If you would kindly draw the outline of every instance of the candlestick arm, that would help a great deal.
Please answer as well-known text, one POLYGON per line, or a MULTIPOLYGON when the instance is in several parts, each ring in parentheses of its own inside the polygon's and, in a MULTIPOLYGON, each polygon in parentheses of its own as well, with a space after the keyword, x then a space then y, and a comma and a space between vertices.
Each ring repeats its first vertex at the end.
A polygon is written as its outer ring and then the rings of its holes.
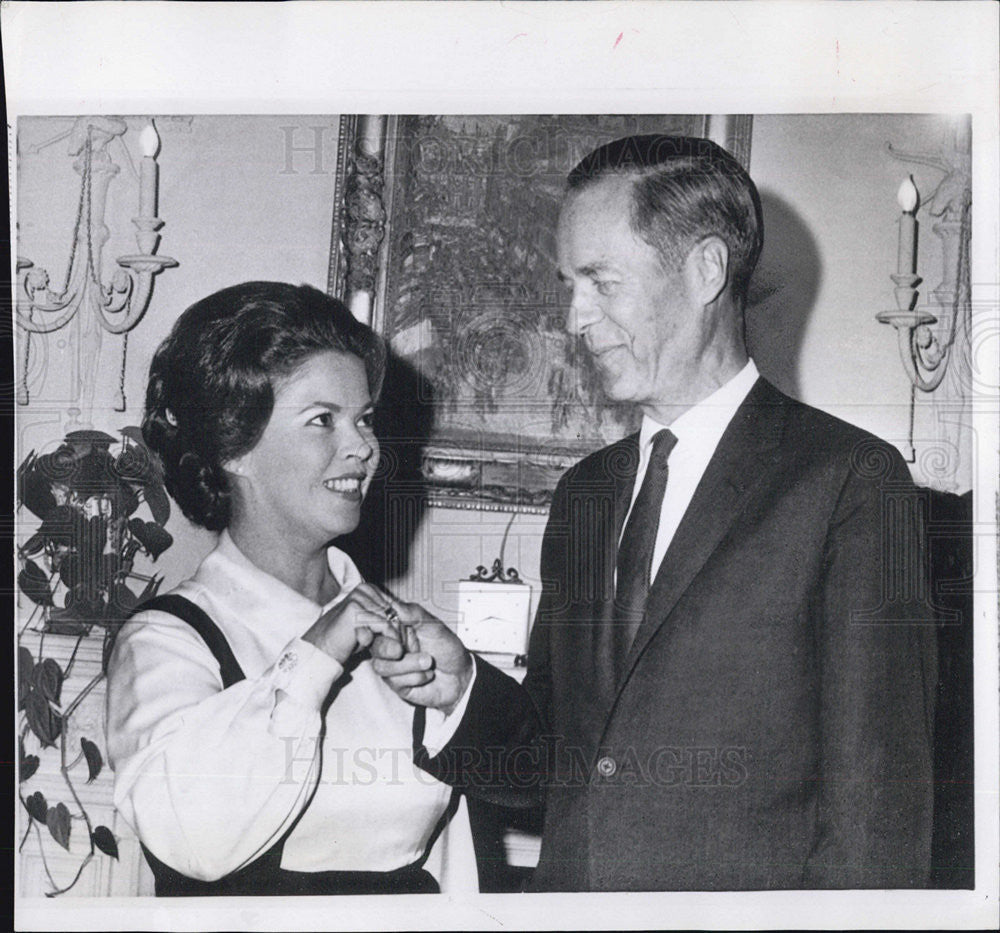
POLYGON ((899 353, 905 371, 912 384, 922 392, 932 392, 937 388, 943 378, 946 368, 942 363, 947 356, 947 349, 942 350, 929 326, 937 322, 937 317, 929 312, 918 310, 894 310, 878 312, 876 318, 880 323, 891 324, 896 330, 899 353))
MULTIPOLYGON (((50 279, 46 270, 34 266, 31 260, 17 259, 18 283, 16 310, 18 324, 25 330, 33 333, 46 334, 64 327, 78 311, 82 294, 81 289, 69 287, 63 295, 54 294, 48 287, 50 279), (33 319, 32 314, 37 311, 60 316, 40 321, 33 319)), ((79 278, 79 270, 76 270, 75 278, 79 278)))
POLYGON ((154 276, 165 268, 176 266, 178 262, 170 257, 142 254, 119 257, 118 262, 123 268, 117 272, 101 306, 95 305, 95 311, 98 315, 103 328, 110 333, 122 334, 136 326, 145 314, 150 300, 154 276), (108 314, 122 314, 126 315, 120 320, 109 319, 108 314))

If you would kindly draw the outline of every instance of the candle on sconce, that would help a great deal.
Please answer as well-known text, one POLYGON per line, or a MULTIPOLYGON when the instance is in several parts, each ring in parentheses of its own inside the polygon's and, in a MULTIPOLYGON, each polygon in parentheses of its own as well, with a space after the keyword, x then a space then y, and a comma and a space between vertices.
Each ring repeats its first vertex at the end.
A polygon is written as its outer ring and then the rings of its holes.
POLYGON ((897 263, 897 275, 911 275, 916 273, 916 250, 917 224, 915 213, 919 203, 919 194, 911 176, 908 176, 899 187, 897 194, 897 200, 902 211, 899 221, 899 233, 897 263))
POLYGON ((140 169, 140 185, 139 216, 145 218, 155 218, 157 209, 157 194, 158 166, 155 159, 161 141, 151 121, 141 132, 139 141, 143 156, 140 169))

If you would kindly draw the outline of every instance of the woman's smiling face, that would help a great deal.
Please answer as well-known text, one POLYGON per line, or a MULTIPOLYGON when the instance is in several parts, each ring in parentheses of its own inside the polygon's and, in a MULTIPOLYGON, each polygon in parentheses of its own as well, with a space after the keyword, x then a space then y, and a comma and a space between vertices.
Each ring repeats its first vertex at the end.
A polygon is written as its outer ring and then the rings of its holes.
POLYGON ((379 448, 373 429, 373 408, 364 363, 357 356, 326 350, 306 358, 290 375, 275 383, 274 407, 263 433, 252 450, 226 464, 241 511, 252 523, 263 523, 298 547, 315 548, 354 530, 359 521, 361 505, 378 462, 379 448))

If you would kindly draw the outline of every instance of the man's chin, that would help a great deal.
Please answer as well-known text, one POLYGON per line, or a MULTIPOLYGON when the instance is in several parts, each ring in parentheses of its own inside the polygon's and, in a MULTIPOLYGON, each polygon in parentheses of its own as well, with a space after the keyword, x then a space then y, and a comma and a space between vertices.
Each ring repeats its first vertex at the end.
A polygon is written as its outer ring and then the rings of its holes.
POLYGON ((628 382, 627 375, 623 373, 603 373, 601 381, 601 385, 605 397, 609 402, 620 403, 631 402, 634 398, 634 392, 628 382))

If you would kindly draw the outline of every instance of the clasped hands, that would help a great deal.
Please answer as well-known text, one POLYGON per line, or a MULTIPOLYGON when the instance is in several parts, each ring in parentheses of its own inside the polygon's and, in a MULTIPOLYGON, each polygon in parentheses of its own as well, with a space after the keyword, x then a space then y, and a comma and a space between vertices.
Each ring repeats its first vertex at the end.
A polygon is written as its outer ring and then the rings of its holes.
POLYGON ((448 715, 465 693, 473 673, 472 657, 459 638, 442 622, 417 604, 398 601, 373 585, 365 583, 352 590, 346 598, 321 616, 302 637, 343 664, 357 651, 367 647, 371 652, 373 668, 400 697, 413 704, 439 709, 448 715))

